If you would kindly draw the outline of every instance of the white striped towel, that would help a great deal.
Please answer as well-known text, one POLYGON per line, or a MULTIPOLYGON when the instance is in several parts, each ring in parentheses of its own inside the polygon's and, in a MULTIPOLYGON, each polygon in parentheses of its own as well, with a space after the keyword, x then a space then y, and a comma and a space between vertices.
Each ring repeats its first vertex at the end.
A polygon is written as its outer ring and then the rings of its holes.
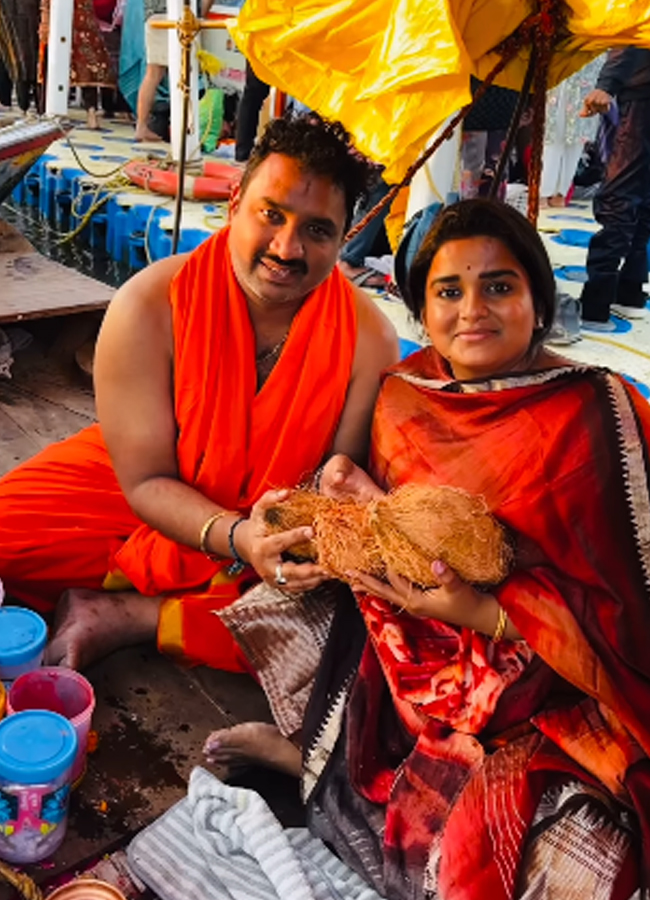
POLYGON ((137 836, 128 847, 129 866, 162 900, 380 900, 380 896, 305 829, 284 829, 263 799, 253 791, 226 785, 202 768, 194 768, 190 778, 188 796, 174 806, 137 836))

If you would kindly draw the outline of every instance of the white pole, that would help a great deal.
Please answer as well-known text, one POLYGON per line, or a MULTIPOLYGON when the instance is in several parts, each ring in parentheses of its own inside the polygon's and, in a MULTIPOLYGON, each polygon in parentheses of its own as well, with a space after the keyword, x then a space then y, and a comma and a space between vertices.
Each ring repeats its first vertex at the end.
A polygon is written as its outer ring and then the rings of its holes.
POLYGON ((68 111, 68 100, 70 77, 70 64, 74 0, 51 0, 48 47, 46 99, 45 111, 48 116, 66 115, 68 111))
MULTIPOLYGON (((179 162, 182 120, 182 93, 178 88, 181 70, 181 47, 176 29, 170 29, 168 33, 169 47, 169 82, 171 109, 171 121, 170 125, 172 158, 179 162)), ((199 135, 198 80, 197 37, 194 42, 192 52, 190 95, 190 111, 188 127, 186 159, 200 159, 199 135)), ((177 22, 183 15, 183 0, 167 0, 167 17, 177 22)), ((197 13, 197 0, 192 0, 192 7, 195 14, 197 13)))

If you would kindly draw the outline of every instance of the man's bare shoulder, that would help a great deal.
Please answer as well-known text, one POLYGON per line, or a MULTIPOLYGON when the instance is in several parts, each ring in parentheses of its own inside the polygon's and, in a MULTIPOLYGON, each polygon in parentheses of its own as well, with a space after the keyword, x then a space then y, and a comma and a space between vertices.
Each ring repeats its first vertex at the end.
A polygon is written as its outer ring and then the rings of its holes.
POLYGON ((95 382, 114 378, 117 371, 126 371, 131 378, 143 369, 152 369, 152 358, 159 357, 167 362, 173 353, 172 320, 169 292, 171 281, 184 263, 186 256, 174 256, 154 263, 132 277, 119 288, 109 305, 98 340, 95 358, 95 382))
POLYGON ((166 258, 153 263, 126 281, 116 293, 111 303, 111 307, 117 307, 121 310, 136 310, 141 313, 146 309, 162 307, 168 304, 170 286, 173 279, 187 259, 187 253, 166 258))
POLYGON ((358 349, 363 350, 364 357, 368 350, 378 354, 382 364, 382 368, 391 365, 399 359, 399 346, 397 333, 395 327, 368 294, 362 289, 353 284, 352 288, 357 309, 358 333, 357 341, 358 349))

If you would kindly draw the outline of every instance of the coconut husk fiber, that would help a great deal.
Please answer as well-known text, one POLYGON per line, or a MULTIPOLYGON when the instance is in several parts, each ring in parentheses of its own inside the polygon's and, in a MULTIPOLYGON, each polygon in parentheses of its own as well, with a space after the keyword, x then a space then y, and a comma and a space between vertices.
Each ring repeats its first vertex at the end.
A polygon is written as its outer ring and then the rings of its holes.
MULTIPOLYGON (((265 511, 265 520, 268 534, 273 534, 308 526, 313 527, 316 518, 320 511, 331 506, 335 505, 335 501, 309 490, 293 490, 288 499, 265 511)), ((314 541, 305 541, 291 547, 289 551, 297 560, 316 560, 318 556, 318 550, 314 541)))
POLYGON ((483 499, 456 488, 407 484, 366 505, 348 501, 336 501, 306 490, 294 490, 287 499, 268 510, 266 516, 268 533, 276 533, 300 526, 311 526, 314 530, 313 540, 291 548, 290 553, 298 558, 315 560, 333 576, 345 581, 349 571, 359 571, 382 578, 390 568, 414 583, 427 587, 438 585, 430 566, 439 558, 468 582, 481 585, 499 584, 507 574, 512 556, 503 528, 489 512, 483 499))
POLYGON ((358 503, 334 503, 334 507, 325 507, 317 516, 313 525, 315 533, 314 542, 317 549, 317 562, 334 577, 344 581, 348 580, 347 572, 360 571, 380 578, 384 577, 386 569, 379 546, 368 519, 368 508, 358 503))
POLYGON ((296 559, 316 561, 334 577, 345 580, 346 571, 363 571, 381 577, 385 572, 380 553, 367 521, 367 507, 352 501, 336 501, 309 490, 298 490, 292 491, 288 499, 267 510, 265 514, 267 533, 272 534, 307 526, 314 528, 314 538, 289 547, 289 554, 296 559))

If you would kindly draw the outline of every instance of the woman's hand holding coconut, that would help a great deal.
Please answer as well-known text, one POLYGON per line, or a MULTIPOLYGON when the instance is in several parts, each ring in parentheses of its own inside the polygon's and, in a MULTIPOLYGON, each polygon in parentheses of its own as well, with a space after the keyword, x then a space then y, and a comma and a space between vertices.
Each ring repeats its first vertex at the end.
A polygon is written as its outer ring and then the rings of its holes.
MULTIPOLYGON (((353 590, 369 593, 402 608, 413 616, 421 618, 432 617, 448 624, 471 629, 489 636, 494 635, 500 619, 500 607, 494 595, 478 590, 464 580, 441 560, 435 560, 432 565, 432 573, 440 586, 423 590, 391 569, 387 570, 387 582, 358 572, 350 573, 350 582, 353 590)), ((517 641, 522 637, 509 619, 502 636, 517 641)))

